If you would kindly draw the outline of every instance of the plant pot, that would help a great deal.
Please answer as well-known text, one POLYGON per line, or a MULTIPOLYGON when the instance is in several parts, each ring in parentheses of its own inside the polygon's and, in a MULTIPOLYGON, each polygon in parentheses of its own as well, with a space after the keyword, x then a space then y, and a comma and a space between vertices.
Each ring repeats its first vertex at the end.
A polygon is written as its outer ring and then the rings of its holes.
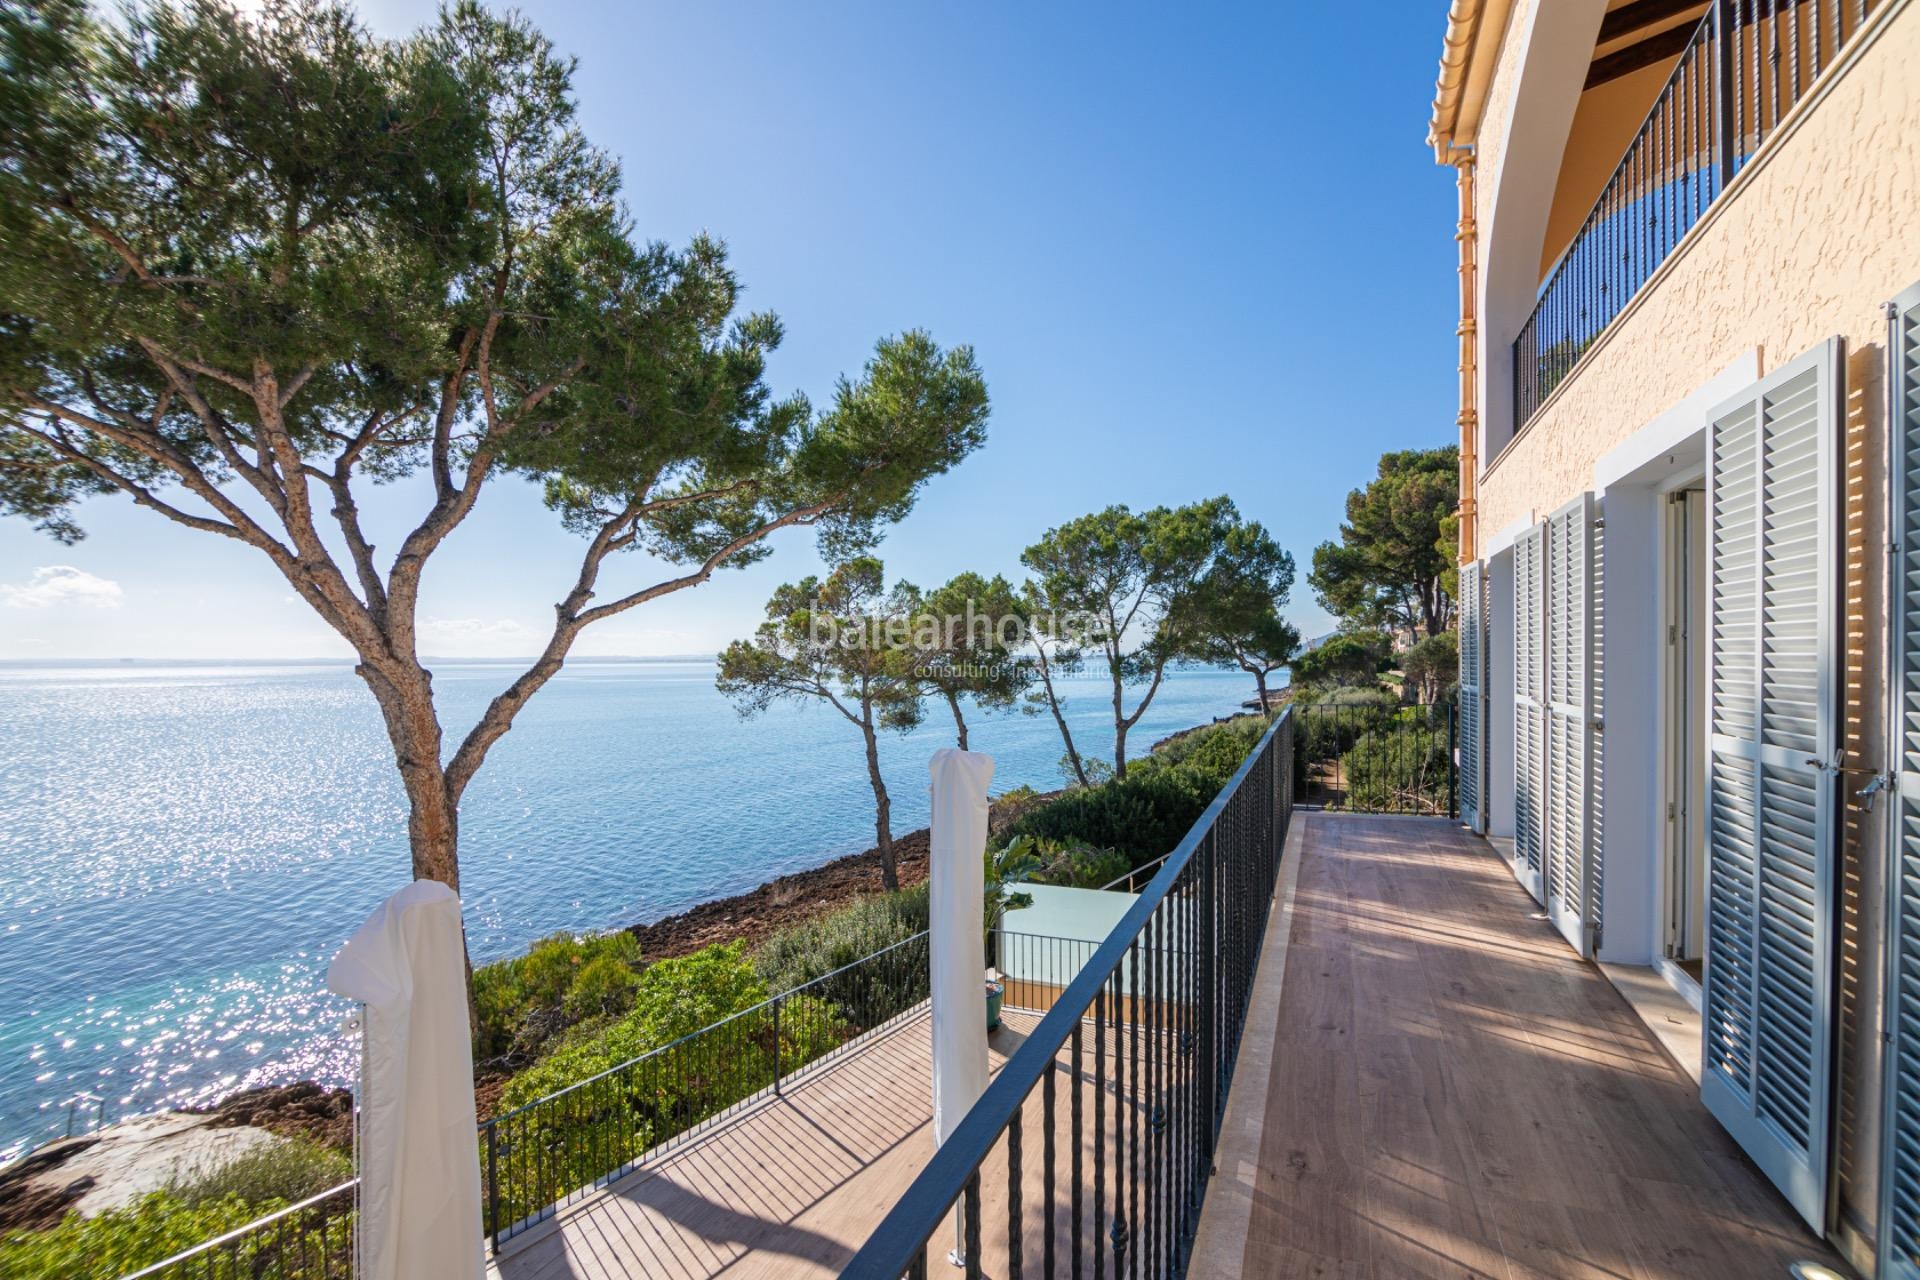
POLYGON ((986 985, 986 998, 987 1030, 991 1032, 1000 1028, 1001 1016, 1004 994, 1003 983, 989 981, 986 985))

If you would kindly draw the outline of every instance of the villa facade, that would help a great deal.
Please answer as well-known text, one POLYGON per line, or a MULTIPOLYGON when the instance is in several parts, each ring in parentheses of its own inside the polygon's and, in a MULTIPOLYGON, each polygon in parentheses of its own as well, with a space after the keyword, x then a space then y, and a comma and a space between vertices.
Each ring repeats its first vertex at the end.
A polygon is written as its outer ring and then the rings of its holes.
POLYGON ((1439 162, 1459 171, 1463 820, 1491 838, 1566 941, 1629 990, 1656 976, 1699 1012, 1699 1032, 1676 1051, 1699 1070, 1702 1102, 1809 1226, 1866 1274, 1920 1276, 1920 75, 1920 5, 1907 0, 1454 0, 1429 133, 1439 162))

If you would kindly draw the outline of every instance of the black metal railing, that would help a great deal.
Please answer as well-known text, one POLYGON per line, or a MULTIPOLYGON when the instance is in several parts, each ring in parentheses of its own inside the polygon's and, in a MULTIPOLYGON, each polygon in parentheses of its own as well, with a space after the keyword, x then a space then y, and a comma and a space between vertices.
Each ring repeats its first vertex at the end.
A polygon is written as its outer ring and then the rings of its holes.
POLYGON ((1399 705, 1383 699, 1377 702, 1320 702, 1296 706, 1295 779, 1299 804, 1310 807, 1358 812, 1457 816, 1456 714, 1453 702, 1399 705))
POLYGON ((493 1249, 588 1193, 625 1175, 652 1155, 727 1118, 766 1093, 778 1094, 791 1075, 853 1048, 927 1000, 929 991, 927 935, 924 931, 666 1045, 480 1124, 485 1225, 493 1249))
POLYGON ((1714 0, 1705 17, 1687 36, 1666 83, 1596 202, 1543 285, 1536 307, 1514 343, 1515 425, 1524 425, 1568 375, 1588 348, 1617 316, 1860 27, 1878 0, 1714 0))
POLYGON ((989 939, 989 961, 999 971, 1003 985, 1003 1008, 1041 1014, 1049 1010, 1098 949, 1098 941, 995 929, 989 939))
POLYGON ((124 1280, 348 1280, 353 1274, 353 1237, 358 1188, 356 1179, 259 1219, 174 1256, 131 1273, 124 1280))
POLYGON ((1285 711, 1110 933, 1074 971, 1074 976, 842 1274, 864 1280, 927 1276, 930 1250, 946 1251, 955 1207, 965 1275, 1019 1277, 1030 1264, 1046 1275, 1182 1275, 1186 1268, 1224 1112, 1292 805, 1294 718, 1285 711))

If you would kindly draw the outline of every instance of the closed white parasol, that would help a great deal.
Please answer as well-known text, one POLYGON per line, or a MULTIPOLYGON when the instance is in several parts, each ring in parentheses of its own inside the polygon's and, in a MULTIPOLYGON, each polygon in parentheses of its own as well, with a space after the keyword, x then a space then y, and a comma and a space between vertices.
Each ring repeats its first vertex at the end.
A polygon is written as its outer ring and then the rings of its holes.
POLYGON ((365 1005, 359 1160, 361 1179, 356 1275, 364 1280, 477 1280, 485 1273, 464 948, 459 897, 443 883, 421 880, 402 888, 377 909, 334 958, 328 972, 328 988, 365 1005))
POLYGON ((985 994, 984 913, 984 862, 989 810, 987 787, 995 768, 992 756, 949 748, 936 751, 930 762, 932 806, 930 840, 930 958, 934 1128, 937 1142, 945 1142, 986 1088, 988 1070, 985 994))

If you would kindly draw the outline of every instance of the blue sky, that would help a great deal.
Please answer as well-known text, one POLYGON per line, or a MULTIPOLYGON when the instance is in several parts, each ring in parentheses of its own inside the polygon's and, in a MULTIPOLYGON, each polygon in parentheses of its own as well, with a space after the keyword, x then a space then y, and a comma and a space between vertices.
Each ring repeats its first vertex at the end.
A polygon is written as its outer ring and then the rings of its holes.
MULTIPOLYGON (((930 585, 966 568, 1017 575, 1019 551, 1050 525, 1117 501, 1141 507, 1227 493, 1293 552, 1302 573, 1289 611, 1309 635, 1327 628, 1304 577, 1313 545, 1334 535, 1346 491, 1366 480, 1382 450, 1446 443, 1454 432, 1454 188, 1422 141, 1445 14, 1441 0, 1388 0, 1359 21, 1349 6, 825 3, 580 3, 532 5, 537 23, 580 62, 576 83, 587 133, 623 159, 628 199, 642 234, 679 243, 703 229, 727 239, 753 308, 778 311, 789 336, 771 364, 771 383, 824 401, 840 371, 856 369, 878 335, 923 325, 944 343, 974 345, 995 405, 987 448, 929 489, 880 550, 892 574, 930 585)), ((16 521, 0 523, 0 658, 348 656, 256 553, 104 499, 79 512, 90 538, 64 549, 16 521)), ((423 603, 425 650, 446 657, 531 653, 577 563, 578 547, 523 485, 499 484, 432 563, 423 603)), ((586 634, 579 654, 707 653, 750 631, 772 586, 817 568, 810 537, 789 534, 769 561, 644 607, 586 634)), ((377 31, 397 35, 431 16, 428 2, 377 0, 361 10, 377 31)), ((422 494, 404 483, 376 496, 375 523, 396 530, 422 494)), ((651 582, 661 568, 635 556, 609 570, 610 586, 651 582)))

